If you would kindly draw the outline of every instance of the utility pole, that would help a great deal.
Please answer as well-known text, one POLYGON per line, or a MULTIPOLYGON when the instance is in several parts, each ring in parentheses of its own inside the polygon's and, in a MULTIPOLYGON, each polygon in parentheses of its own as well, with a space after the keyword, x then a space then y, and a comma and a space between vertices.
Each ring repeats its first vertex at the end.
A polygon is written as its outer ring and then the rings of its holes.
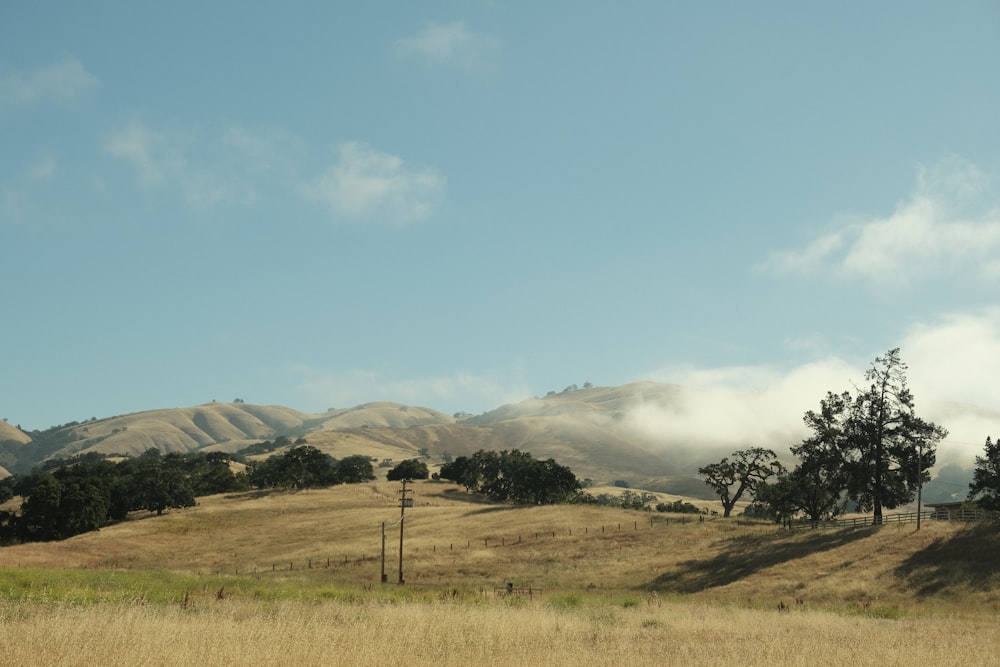
POLYGON ((922 497, 922 441, 918 441, 918 476, 917 513, 916 530, 920 531, 921 523, 922 497))
POLYGON ((387 575, 385 569, 385 547, 386 543, 385 522, 383 521, 381 525, 382 530, 381 535, 381 583, 387 583, 387 575))
POLYGON ((409 490, 405 487, 410 480, 402 479, 402 490, 398 492, 401 494, 400 505, 401 512, 400 519, 399 569, 398 576, 398 583, 401 584, 405 583, 403 573, 403 544, 405 507, 413 507, 413 499, 407 496, 408 493, 413 494, 412 490, 409 490))

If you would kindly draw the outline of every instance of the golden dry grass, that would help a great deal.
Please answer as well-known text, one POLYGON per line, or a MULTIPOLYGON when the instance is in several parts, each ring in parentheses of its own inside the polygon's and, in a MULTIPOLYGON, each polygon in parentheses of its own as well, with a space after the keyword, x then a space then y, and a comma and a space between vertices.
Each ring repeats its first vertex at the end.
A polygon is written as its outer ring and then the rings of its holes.
POLYGON ((912 525, 839 531, 786 532, 774 526, 587 506, 509 507, 480 502, 449 483, 414 483, 415 506, 405 512, 404 586, 397 586, 399 484, 379 483, 297 493, 243 494, 202 498, 198 507, 134 520, 58 543, 22 545, 0 549, 0 626, 5 637, 18 637, 3 659, 7 664, 510 664, 720 664, 988 664, 1000 643, 1000 566, 995 557, 1000 541, 995 525, 959 526, 929 522, 917 533, 912 525), (493 590, 506 582, 543 589, 541 594, 498 597, 493 590), (387 585, 379 585, 382 521, 387 524, 387 585))
POLYGON ((772 665, 995 665, 995 652, 1000 646, 1000 627, 995 622, 911 619, 893 621, 810 612, 784 614, 699 604, 667 604, 645 600, 633 607, 588 605, 564 610, 538 602, 514 607, 497 601, 480 604, 438 602, 387 604, 213 602, 204 608, 156 607, 133 604, 88 606, 2 605, 0 623, 5 637, 18 638, 5 644, 4 662, 13 665, 435 665, 441 667, 475 665, 772 665))

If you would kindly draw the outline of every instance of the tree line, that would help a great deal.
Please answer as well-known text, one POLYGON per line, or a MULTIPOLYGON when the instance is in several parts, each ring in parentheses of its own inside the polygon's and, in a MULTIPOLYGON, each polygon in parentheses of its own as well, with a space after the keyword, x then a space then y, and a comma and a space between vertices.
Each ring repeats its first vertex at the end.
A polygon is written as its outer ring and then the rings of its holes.
MULTIPOLYGON (((842 514, 850 505, 860 511, 873 511, 873 524, 883 523, 883 509, 894 509, 913 500, 919 488, 930 479, 929 472, 936 462, 936 447, 947 435, 947 430, 916 415, 914 395, 907 385, 906 368, 898 347, 875 359, 866 373, 864 386, 840 393, 828 392, 817 410, 808 410, 802 418, 811 435, 790 449, 798 462, 790 469, 781 463, 773 450, 757 447, 747 448, 697 470, 721 500, 726 517, 744 495, 754 497, 746 513, 782 521, 800 515, 817 522, 842 514)), ((985 456, 976 458, 977 466, 969 495, 987 509, 1000 509, 1000 446, 987 438, 985 456)))
POLYGON ((300 445, 262 461, 251 461, 244 472, 234 472, 232 464, 243 457, 220 452, 163 454, 153 447, 137 457, 126 457, 116 463, 103 454, 88 454, 68 460, 54 460, 26 475, 13 476, 0 481, 0 503, 16 496, 22 497, 19 511, 0 511, 0 544, 63 539, 123 520, 130 512, 142 510, 161 514, 167 509, 193 506, 198 496, 260 488, 301 489, 367 481, 375 478, 370 459, 366 456, 350 456, 338 461, 309 445, 300 445))
MULTIPOLYGON (((60 540, 123 520, 131 512, 143 510, 160 514, 169 509, 193 506, 197 496, 254 489, 304 489, 375 480, 371 457, 357 454, 338 460, 299 439, 293 447, 287 438, 255 444, 234 455, 220 452, 161 454, 158 448, 115 462, 102 454, 88 454, 67 460, 52 460, 29 474, 0 479, 0 503, 19 495, 22 500, 19 510, 0 512, 0 544, 34 541, 60 540), (245 471, 234 472, 232 463, 245 461, 244 454, 272 451, 277 447, 289 447, 265 459, 246 462, 245 471)), ((549 504, 563 502, 599 502, 580 492, 581 485, 570 469, 551 460, 535 460, 529 453, 516 450, 499 452, 482 450, 470 457, 459 457, 446 463, 437 477, 452 480, 494 501, 528 504, 549 504)), ((428 465, 417 459, 404 460, 387 473, 387 480, 427 479, 428 465)))

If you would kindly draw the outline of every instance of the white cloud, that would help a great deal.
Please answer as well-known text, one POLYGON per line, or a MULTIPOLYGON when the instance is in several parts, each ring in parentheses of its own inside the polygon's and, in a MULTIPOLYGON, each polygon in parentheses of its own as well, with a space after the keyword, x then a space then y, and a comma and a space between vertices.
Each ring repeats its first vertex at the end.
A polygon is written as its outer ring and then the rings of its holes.
POLYGON ((433 65, 446 64, 452 65, 465 69, 478 69, 489 65, 493 53, 499 48, 499 42, 496 38, 483 34, 469 31, 464 21, 453 21, 446 23, 429 23, 416 35, 396 41, 394 45, 396 53, 402 56, 416 56, 433 65))
POLYGON ((368 220, 381 219, 400 225, 425 219, 433 212, 443 194, 446 184, 446 178, 432 168, 408 166, 397 156, 378 151, 362 143, 348 142, 339 146, 337 162, 303 188, 303 193, 308 197, 326 204, 335 216, 353 220, 368 220))
MULTIPOLYGON (((628 412, 629 424, 666 443, 727 453, 753 444, 770 448, 789 458, 788 447, 797 443, 808 433, 801 419, 807 410, 817 409, 827 392, 854 391, 854 384, 861 384, 871 361, 887 350, 873 350, 869 359, 853 364, 834 356, 824 356, 811 362, 787 368, 773 366, 698 368, 682 367, 666 369, 653 374, 650 379, 682 385, 681 400, 673 405, 641 403, 628 412)), ((951 462, 969 468, 987 436, 1000 437, 1000 307, 980 312, 949 315, 911 328, 903 333, 900 344, 902 359, 908 366, 907 378, 916 400, 917 414, 948 429, 950 434, 938 451, 938 466, 951 462)))
POLYGON ((961 401, 1000 411, 1000 308, 994 307, 980 312, 944 315, 933 322, 913 326, 906 333, 900 345, 904 359, 910 368, 909 378, 918 399, 925 395, 938 401, 961 401))
POLYGON ((15 72, 0 79, 0 108, 17 105, 26 105, 53 100, 64 100, 76 97, 98 84, 96 77, 89 73, 75 57, 68 56, 60 62, 34 69, 28 72, 15 72))
POLYGON ((929 167, 919 166, 915 191, 887 217, 850 222, 808 243, 803 248, 774 252, 761 267, 780 273, 815 274, 833 274, 843 278, 864 280, 876 284, 902 286, 927 277, 966 275, 993 282, 1000 278, 1000 185, 996 176, 987 174, 973 164, 953 155, 929 167))
POLYGON ((685 367, 665 369, 653 374, 651 379, 682 386, 681 401, 670 406, 641 404, 629 412, 628 419, 633 426, 666 442, 733 450, 753 446, 770 447, 787 457, 787 448, 799 442, 807 434, 801 419, 805 411, 817 408, 827 391, 839 391, 849 388, 849 380, 862 374, 835 356, 788 369, 764 366, 700 369, 685 367))

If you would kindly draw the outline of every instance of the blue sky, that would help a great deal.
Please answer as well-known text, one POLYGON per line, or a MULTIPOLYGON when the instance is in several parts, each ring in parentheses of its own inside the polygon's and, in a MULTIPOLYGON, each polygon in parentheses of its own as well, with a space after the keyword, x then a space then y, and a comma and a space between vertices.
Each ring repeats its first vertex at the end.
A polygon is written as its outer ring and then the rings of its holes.
POLYGON ((41 2, 0 4, 0 347, 3 351, 0 413, 25 427, 236 398, 316 412, 382 399, 472 413, 574 384, 616 385, 645 379, 699 386, 721 398, 746 388, 773 397, 771 408, 793 424, 829 390, 847 390, 876 355, 899 345, 919 401, 960 401, 1000 410, 1000 87, 1000 8, 995 2, 761 3, 289 2, 41 2))

